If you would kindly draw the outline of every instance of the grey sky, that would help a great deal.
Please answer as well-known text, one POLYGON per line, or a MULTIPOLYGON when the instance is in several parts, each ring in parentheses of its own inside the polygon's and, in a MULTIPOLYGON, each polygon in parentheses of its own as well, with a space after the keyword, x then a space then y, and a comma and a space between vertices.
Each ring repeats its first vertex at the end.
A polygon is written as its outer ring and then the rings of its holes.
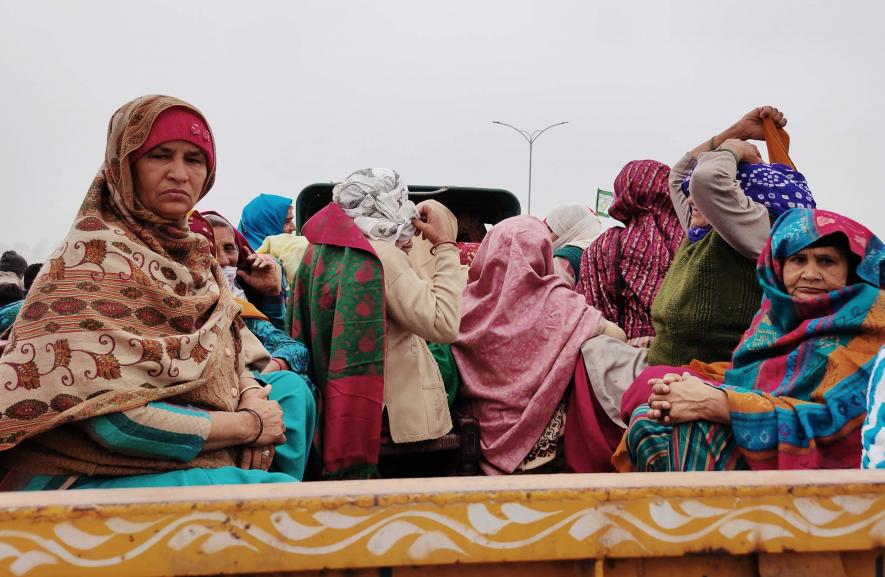
POLYGON ((597 185, 607 189, 622 166, 631 159, 652 158, 672 164, 688 149, 722 129, 756 105, 774 104, 787 113, 793 158, 810 183, 819 205, 853 217, 884 236, 885 202, 878 175, 885 153, 882 112, 885 3, 878 2, 754 1, 589 2, 583 1, 370 1, 272 2, 155 0, 151 2, 0 0, 0 123, 0 172, 3 176, 0 248, 15 246, 30 259, 42 259, 64 235, 102 159, 108 118, 119 105, 142 93, 168 93, 192 102, 205 113, 217 137, 219 166, 215 187, 199 206, 217 209, 236 222, 242 206, 259 191, 293 196, 311 182, 339 180, 353 170, 371 166, 395 167, 407 182, 508 188, 525 200, 527 144, 512 130, 490 124, 495 119, 532 129, 566 119, 571 124, 548 131, 536 144, 532 213, 542 216, 559 203, 594 202, 597 185))

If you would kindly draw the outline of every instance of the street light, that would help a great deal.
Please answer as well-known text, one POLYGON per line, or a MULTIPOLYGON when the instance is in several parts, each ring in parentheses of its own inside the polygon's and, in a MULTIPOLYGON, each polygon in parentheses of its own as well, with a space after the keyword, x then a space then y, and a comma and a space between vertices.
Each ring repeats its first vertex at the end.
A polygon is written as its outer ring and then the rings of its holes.
POLYGON ((529 145, 529 168, 528 191, 527 214, 531 214, 531 196, 532 174, 532 165, 533 147, 534 141, 538 139, 542 134, 551 128, 557 126, 567 124, 569 121, 565 121, 552 124, 542 129, 531 132, 524 130, 503 122, 497 121, 492 121, 492 123, 509 127, 517 132, 526 140, 529 145))

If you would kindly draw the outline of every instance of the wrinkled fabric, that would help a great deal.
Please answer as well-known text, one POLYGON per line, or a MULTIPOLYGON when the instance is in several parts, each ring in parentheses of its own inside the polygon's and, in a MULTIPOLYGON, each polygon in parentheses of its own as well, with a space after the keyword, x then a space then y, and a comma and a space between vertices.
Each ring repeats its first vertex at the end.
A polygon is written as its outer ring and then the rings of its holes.
POLYGON ((670 199, 668 185, 669 168, 664 164, 651 160, 638 160, 627 163, 614 182, 614 200, 609 210, 610 216, 621 221, 625 227, 608 229, 584 252, 580 269, 580 276, 576 291, 584 295, 588 304, 600 310, 605 318, 621 327, 631 341, 654 336, 650 313, 652 304, 675 254, 684 238, 684 234, 670 199))
POLYGON ((553 273, 552 247, 548 231, 542 222, 530 216, 520 216, 504 220, 493 228, 482 242, 468 275, 468 283, 463 295, 460 331, 453 351, 462 378, 461 397, 464 412, 476 416, 480 424, 482 467, 487 474, 511 473, 518 467, 537 441, 563 397, 574 372, 582 343, 602 331, 602 315, 553 273))
POLYGON ((243 209, 238 229, 249 243, 250 247, 250 253, 262 245, 266 237, 283 233, 285 224, 289 209, 292 205, 292 199, 276 195, 266 194, 261 194, 248 203, 243 209))
POLYGON ((877 361, 872 372, 867 393, 867 416, 862 430, 863 442, 862 468, 873 469, 885 469, 885 345, 880 350, 877 361))
POLYGON ((866 415, 867 389, 878 351, 885 342, 885 292, 881 287, 885 257, 885 245, 865 227, 843 216, 824 210, 796 209, 784 213, 772 227, 771 236, 757 263, 757 278, 763 290, 762 305, 734 353, 724 384, 730 415, 729 427, 713 426, 696 454, 662 449, 661 439, 670 433, 671 445, 681 442, 675 431, 646 419, 647 406, 641 406, 633 413, 633 422, 644 421, 636 431, 632 422, 628 436, 629 453, 636 470, 660 469, 661 461, 653 466, 646 460, 678 455, 678 462, 672 461, 669 468, 690 466, 718 468, 744 462, 752 469, 800 469, 857 468, 861 460, 861 426, 866 415), (786 293, 782 282, 784 260, 822 238, 839 233, 847 238, 851 252, 860 262, 846 287, 812 298, 796 299, 786 293), (653 437, 656 450, 643 451, 644 439, 653 437), (739 461, 729 449, 735 445, 741 454, 739 461))
POLYGON ((772 228, 771 237, 758 262, 757 275, 764 294, 760 309, 734 354, 732 367, 725 375, 733 431, 741 451, 753 469, 832 468, 857 467, 860 460, 860 430, 866 411, 866 390, 878 350, 885 342, 885 291, 881 290, 885 260, 885 245, 861 224, 833 212, 798 208, 782 215, 772 228), (794 299, 783 290, 783 264, 786 258, 820 239, 833 233, 847 236, 851 252, 861 260, 855 272, 860 281, 813 299, 794 299))
POLYGON ((567 205, 555 208, 545 220, 546 225, 558 236, 552 247, 554 252, 567 246, 574 246, 584 251, 602 232, 602 224, 596 213, 591 209, 583 205, 567 205))
POLYGON ((395 170, 383 168, 370 168, 354 172, 333 188, 333 202, 337 203, 367 237, 373 240, 380 240, 394 243, 397 247, 402 247, 412 240, 416 230, 411 221, 419 216, 414 203, 410 201, 408 188, 395 170))
POLYGON ((384 391, 386 315, 384 292, 384 271, 375 251, 362 234, 336 204, 331 203, 305 223, 303 232, 310 242, 297 274, 289 310, 293 337, 307 346, 311 356, 311 377, 321 393, 320 420, 314 442, 322 457, 323 475, 330 478, 362 478, 378 476, 377 464, 379 459, 384 391))
MULTIPOLYGON (((741 188, 750 199, 766 207, 772 217, 777 218, 785 212, 794 208, 815 208, 816 204, 805 178, 801 173, 784 164, 756 164, 740 163, 737 167, 736 179, 740 182, 741 188)), ((703 238, 713 229, 711 225, 701 227, 693 226, 688 229, 688 240, 693 243, 703 238)), ((688 197, 691 172, 681 184, 682 192, 688 197)))
MULTIPOLYGON (((28 294, 0 362, 0 379, 7 383, 0 409, 7 416, 0 424, 0 449, 10 449, 25 439, 70 422, 133 408, 164 398, 184 398, 204 385, 206 368, 225 361, 218 343, 226 331, 240 346, 238 310, 206 239, 189 231, 186 219, 166 221, 143 207, 135 195, 128 155, 145 141, 155 118, 163 111, 176 105, 200 113, 188 104, 172 97, 148 96, 131 101, 119 109, 111 119, 104 163, 89 189, 69 232, 28 294)), ((210 167, 201 196, 206 194, 214 181, 214 167, 210 167)))

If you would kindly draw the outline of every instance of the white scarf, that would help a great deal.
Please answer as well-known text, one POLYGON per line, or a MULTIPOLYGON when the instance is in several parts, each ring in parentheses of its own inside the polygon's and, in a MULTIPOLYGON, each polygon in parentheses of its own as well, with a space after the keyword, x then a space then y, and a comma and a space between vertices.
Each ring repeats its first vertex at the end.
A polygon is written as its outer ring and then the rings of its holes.
POLYGON ((583 205, 566 205, 554 209, 547 218, 545 222, 558 237, 553 243, 553 251, 570 245, 585 250, 602 232, 602 223, 594 211, 583 205))
POLYGON ((408 189, 394 170, 382 168, 357 170, 333 188, 333 201, 337 203, 365 235, 371 239, 392 242, 398 247, 404 246, 414 237, 416 230, 411 221, 419 216, 414 203, 408 199, 408 189))

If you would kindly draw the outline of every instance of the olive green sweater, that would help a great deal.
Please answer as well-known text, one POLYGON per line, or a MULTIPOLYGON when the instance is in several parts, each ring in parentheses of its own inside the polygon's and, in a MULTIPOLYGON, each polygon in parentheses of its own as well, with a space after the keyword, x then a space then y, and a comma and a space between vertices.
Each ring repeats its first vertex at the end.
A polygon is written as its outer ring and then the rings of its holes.
POLYGON ((736 251, 714 230, 692 245, 686 240, 676 254, 652 306, 651 315, 656 337, 648 355, 649 365, 685 365, 696 359, 706 362, 728 361, 744 332, 749 326, 760 305, 762 293, 755 276, 755 266, 753 262, 736 251))

